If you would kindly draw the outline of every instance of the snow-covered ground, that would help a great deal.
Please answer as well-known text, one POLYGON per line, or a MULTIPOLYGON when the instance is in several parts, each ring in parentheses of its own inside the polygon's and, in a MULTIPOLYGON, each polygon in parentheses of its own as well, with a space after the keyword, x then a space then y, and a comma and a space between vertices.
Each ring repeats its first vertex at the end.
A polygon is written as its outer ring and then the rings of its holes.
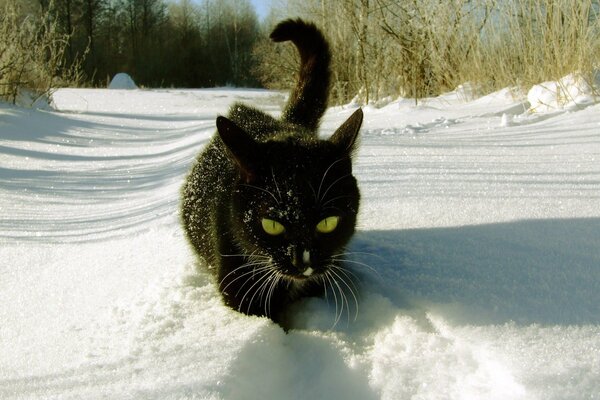
MULTIPOLYGON (((310 300, 298 306, 296 328, 287 335, 269 320, 241 315, 223 306, 210 277, 199 269, 180 227, 178 213, 179 189, 194 157, 213 134, 215 117, 238 99, 277 114, 284 97, 280 93, 245 90, 64 90, 54 94, 56 112, 33 111, 0 104, 0 399, 588 399, 600 397, 600 106, 589 103, 528 113, 529 104, 514 99, 509 89, 467 102, 459 91, 427 101, 398 100, 380 108, 366 107, 361 146, 354 168, 364 194, 358 232, 349 250, 354 252, 352 267, 365 275, 358 316, 347 306, 336 326, 334 300, 310 300)), ((351 107, 330 108, 322 126, 326 136, 352 112, 351 107)))

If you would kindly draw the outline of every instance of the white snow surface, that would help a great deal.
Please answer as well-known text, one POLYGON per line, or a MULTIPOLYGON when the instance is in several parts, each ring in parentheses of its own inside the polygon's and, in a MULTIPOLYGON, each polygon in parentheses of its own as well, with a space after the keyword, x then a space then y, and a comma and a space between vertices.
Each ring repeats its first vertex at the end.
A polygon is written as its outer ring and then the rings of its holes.
MULTIPOLYGON (((223 306, 213 281, 193 254, 183 234, 178 211, 180 188, 193 160, 215 131, 215 119, 234 101, 244 101, 277 115, 285 96, 275 92, 231 89, 139 91, 64 89, 53 94, 56 111, 37 111, 0 104, 0 399, 592 399, 600 395, 600 105, 587 104, 551 112, 528 112, 529 103, 514 99, 509 89, 467 102, 457 92, 416 103, 402 98, 380 108, 366 107, 360 147, 354 168, 363 194, 358 230, 349 248, 353 262, 348 265, 363 277, 358 316, 346 304, 336 325, 336 299, 311 299, 297 306, 295 328, 287 334, 267 319, 242 315, 223 306)), ((325 138, 353 111, 353 107, 329 108, 321 127, 325 138)))

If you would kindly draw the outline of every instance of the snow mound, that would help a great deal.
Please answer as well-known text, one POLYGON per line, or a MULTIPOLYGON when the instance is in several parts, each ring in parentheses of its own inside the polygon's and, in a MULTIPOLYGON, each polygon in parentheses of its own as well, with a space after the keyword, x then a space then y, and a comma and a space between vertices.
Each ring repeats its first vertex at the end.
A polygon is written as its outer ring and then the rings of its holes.
POLYGON ((50 92, 42 93, 37 92, 24 88, 20 88, 18 92, 15 100, 15 104, 21 107, 49 111, 53 109, 51 105, 52 100, 50 92))
POLYGON ((535 112, 549 112, 559 110, 568 110, 577 108, 577 107, 590 105, 598 102, 598 90, 600 87, 600 71, 596 71, 591 78, 587 77, 580 73, 573 73, 566 76, 557 81, 549 81, 533 86, 529 91, 527 97, 530 104, 530 111, 535 112))
POLYGON ((108 87, 110 89, 121 89, 130 90, 138 88, 131 76, 125 73, 117 73, 113 78, 108 87))

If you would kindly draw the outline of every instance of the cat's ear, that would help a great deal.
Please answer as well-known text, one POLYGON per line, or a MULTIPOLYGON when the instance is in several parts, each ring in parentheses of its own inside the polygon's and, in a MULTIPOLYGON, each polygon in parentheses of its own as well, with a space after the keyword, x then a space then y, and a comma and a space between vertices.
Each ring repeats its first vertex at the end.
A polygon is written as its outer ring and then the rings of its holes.
POLYGON ((253 161, 258 149, 258 145, 249 134, 226 117, 219 116, 216 120, 217 129, 221 139, 228 151, 230 157, 238 166, 243 179, 249 182, 253 180, 255 176, 255 162, 253 161))
POLYGON ((363 111, 359 108, 336 130, 329 140, 333 143, 338 146, 350 156, 355 149, 355 146, 360 128, 363 120, 363 111))

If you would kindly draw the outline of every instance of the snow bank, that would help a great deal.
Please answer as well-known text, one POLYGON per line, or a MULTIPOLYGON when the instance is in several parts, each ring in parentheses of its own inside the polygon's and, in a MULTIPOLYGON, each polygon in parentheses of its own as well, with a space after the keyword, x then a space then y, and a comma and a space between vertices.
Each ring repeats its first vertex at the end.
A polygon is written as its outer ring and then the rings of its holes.
MULTIPOLYGON (((469 105, 485 102, 494 97, 498 98, 507 95, 511 101, 519 101, 521 97, 527 97, 529 112, 543 113, 567 110, 574 110, 600 102, 600 71, 596 71, 591 78, 578 73, 572 73, 556 81, 544 82, 533 86, 526 94, 522 94, 520 89, 516 88, 504 89, 486 96, 479 85, 470 82, 460 85, 453 91, 434 98, 427 98, 419 99, 415 106, 414 99, 399 98, 395 100, 387 97, 375 102, 371 102, 363 108, 368 111, 372 111, 392 105, 406 105, 418 107, 447 104, 456 100, 469 105)), ((359 107, 362 94, 359 94, 342 108, 353 109, 359 107)), ((506 127, 513 125, 511 119, 513 114, 509 112, 500 125, 506 127)))
POLYGON ((566 76, 557 81, 552 81, 546 82, 533 86, 528 93, 527 98, 530 104, 530 110, 534 112, 545 112, 561 110, 572 110, 582 106, 586 106, 598 102, 599 98, 600 80, 600 72, 596 71, 591 79, 586 77, 579 73, 573 73, 566 76))
POLYGON ((40 94, 27 89, 19 89, 15 102, 19 106, 23 107, 49 111, 52 110, 51 103, 51 98, 48 93, 40 94))
POLYGON ((110 83, 108 87, 110 89, 121 89, 130 90, 138 88, 133 79, 128 74, 124 73, 117 73, 113 78, 110 83))

